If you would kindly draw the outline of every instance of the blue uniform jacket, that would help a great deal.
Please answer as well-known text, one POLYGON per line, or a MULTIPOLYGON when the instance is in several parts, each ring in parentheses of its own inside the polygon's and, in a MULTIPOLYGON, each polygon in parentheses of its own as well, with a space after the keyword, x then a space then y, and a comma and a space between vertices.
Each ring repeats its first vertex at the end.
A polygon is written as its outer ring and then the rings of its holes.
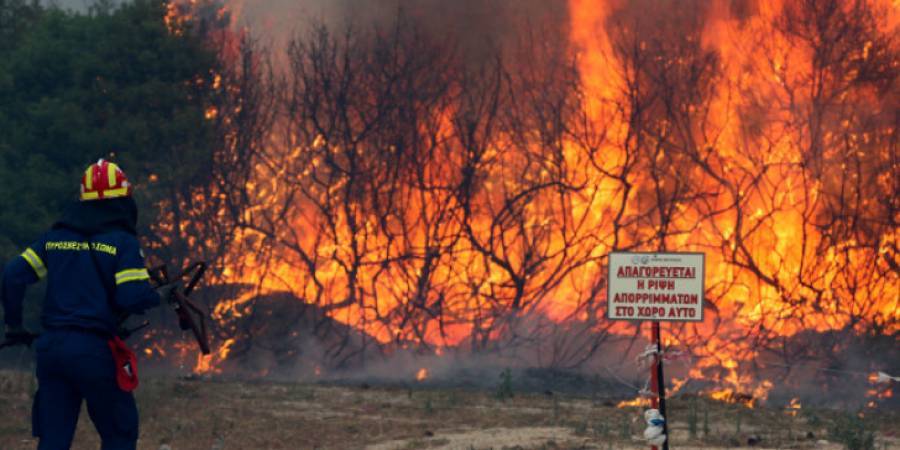
POLYGON ((136 236, 125 228, 113 226, 69 226, 63 222, 28 246, 22 254, 8 263, 3 274, 2 287, 2 299, 6 325, 17 326, 22 324, 24 294, 26 286, 46 277, 47 288, 41 320, 43 327, 48 330, 71 328, 83 329, 110 335, 116 331, 117 316, 122 313, 136 314, 159 304, 159 297, 149 282, 149 275, 136 236), (112 302, 107 296, 107 292, 113 294, 112 302))

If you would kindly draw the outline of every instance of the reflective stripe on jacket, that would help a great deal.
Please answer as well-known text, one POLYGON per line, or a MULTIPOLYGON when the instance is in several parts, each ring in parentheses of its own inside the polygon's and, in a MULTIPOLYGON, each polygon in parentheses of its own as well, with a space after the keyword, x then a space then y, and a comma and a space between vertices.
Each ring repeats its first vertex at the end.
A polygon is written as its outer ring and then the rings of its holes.
POLYGON ((123 231, 110 231, 91 236, 89 244, 86 236, 65 228, 59 228, 47 232, 20 255, 9 262, 3 274, 2 295, 6 323, 13 326, 21 325, 25 286, 47 278, 47 289, 41 319, 44 328, 80 328, 110 333, 115 332, 116 318, 107 298, 107 292, 113 293, 115 306, 119 310, 134 314, 158 305, 160 299, 149 282, 149 277, 136 237, 123 231))

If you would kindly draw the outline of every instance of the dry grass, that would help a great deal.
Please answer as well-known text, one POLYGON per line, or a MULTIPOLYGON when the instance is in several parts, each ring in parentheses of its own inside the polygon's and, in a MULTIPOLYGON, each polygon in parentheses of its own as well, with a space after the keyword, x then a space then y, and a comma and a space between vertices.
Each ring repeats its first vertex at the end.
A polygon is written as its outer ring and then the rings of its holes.
MULTIPOLYGON (((644 427, 637 409, 618 409, 608 400, 541 394, 522 394, 500 401, 495 392, 440 389, 347 387, 322 385, 152 378, 144 381, 137 394, 142 419, 139 449, 158 450, 166 444, 172 449, 362 449, 381 450, 406 449, 648 449, 639 439, 644 427)), ((828 411, 804 412, 794 416, 772 409, 753 410, 699 399, 697 408, 707 408, 710 416, 709 433, 703 433, 702 423, 696 437, 691 438, 687 419, 691 403, 681 398, 670 401, 672 424, 672 449, 748 447, 757 439, 752 448, 839 449, 840 445, 822 442, 837 413, 828 411)), ((0 425, 0 450, 34 449, 35 441, 30 438, 30 397, 34 384, 29 374, 0 372, 0 405, 4 408, 0 425)), ((881 413, 875 425, 880 431, 876 449, 900 449, 900 441, 891 433, 898 414, 881 413)), ((76 434, 74 449, 96 449, 100 443, 85 413, 76 434)))

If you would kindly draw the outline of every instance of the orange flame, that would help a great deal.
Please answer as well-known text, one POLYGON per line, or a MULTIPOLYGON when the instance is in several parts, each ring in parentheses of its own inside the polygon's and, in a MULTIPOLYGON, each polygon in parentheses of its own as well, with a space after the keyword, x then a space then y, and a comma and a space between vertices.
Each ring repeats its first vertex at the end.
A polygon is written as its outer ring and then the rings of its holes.
POLYGON ((651 398, 644 396, 639 396, 631 400, 625 400, 618 403, 615 407, 621 409, 631 407, 645 408, 649 408, 651 405, 651 398))
POLYGON ((802 404, 799 398, 796 397, 791 399, 789 404, 786 407, 786 413, 792 417, 795 417, 802 408, 802 404))
MULTIPOLYGON (((411 191, 409 203, 380 235, 384 217, 355 216, 343 207, 326 219, 306 210, 290 220, 296 230, 317 230, 324 222, 337 231, 328 238, 314 232, 301 233, 294 244, 308 260, 287 255, 272 260, 258 252, 234 251, 245 269, 224 268, 221 281, 258 287, 217 304, 212 317, 221 321, 243 318, 257 295, 285 290, 322 307, 333 319, 359 329, 383 343, 421 341, 437 348, 461 344, 481 325, 496 337, 503 331, 490 326, 494 318, 480 313, 491 307, 490 296, 505 297, 545 283, 555 286, 527 309, 558 321, 602 322, 603 310, 595 308, 598 282, 604 279, 603 257, 612 250, 660 248, 707 253, 706 294, 718 317, 703 324, 673 327, 673 343, 684 346, 700 357, 689 376, 717 383, 710 397, 751 406, 766 399, 774 383, 749 376, 741 365, 759 356, 747 335, 790 337, 803 331, 864 330, 874 322, 887 333, 900 331, 900 280, 891 268, 900 230, 880 228, 848 236, 822 231, 843 188, 857 191, 859 220, 876 225, 880 206, 868 197, 894 191, 896 161, 890 142, 896 132, 890 124, 868 129, 879 117, 830 117, 841 111, 822 111, 829 119, 809 125, 798 111, 837 101, 848 110, 862 110, 867 105, 882 105, 877 88, 855 81, 854 69, 829 82, 840 86, 833 99, 815 98, 817 88, 808 84, 821 72, 810 45, 788 31, 784 22, 799 13, 787 2, 754 1, 751 11, 740 12, 725 2, 711 2, 706 10, 688 15, 701 23, 685 25, 676 36, 646 34, 618 1, 569 0, 569 42, 580 76, 582 102, 571 126, 603 130, 594 147, 573 137, 563 139, 561 152, 549 167, 568 171, 565 175, 584 190, 568 198, 549 192, 528 205, 520 212, 526 218, 515 231, 495 228, 497 218, 477 212, 504 210, 504 194, 522 187, 522 172, 537 180, 548 177, 548 170, 516 171, 540 158, 526 152, 543 147, 544 141, 513 145, 507 135, 486 146, 484 185, 469 208, 474 218, 440 220, 436 205, 454 200, 429 190, 411 191), (709 83, 695 85, 687 98, 672 98, 672 104, 641 103, 641 89, 653 90, 660 79, 687 84, 696 73, 707 74, 709 83), (654 193, 670 191, 689 183, 691 199, 674 201, 664 222, 675 231, 662 242, 655 242, 664 225, 653 217, 654 193), (424 316, 435 312, 438 305, 449 320, 427 322, 411 333, 403 316, 381 313, 419 308, 424 316), (576 254, 586 263, 563 271, 537 270, 520 280, 511 278, 509 268, 553 266, 576 254), (430 247, 447 248, 432 267, 385 263, 390 260, 427 260, 430 247), (445 288, 436 299, 416 291, 417 281, 430 281, 445 288), (479 256, 474 244, 495 241, 503 243, 490 257, 479 256), (520 229, 526 236, 547 236, 532 247, 515 240, 520 229), (469 241, 446 238, 446 228, 471 234, 469 241), (537 247, 550 256, 539 264, 527 260, 537 247), (360 263, 351 269, 346 262, 356 257, 360 263), (860 185, 858 171, 871 179, 860 185)), ((314 176, 330 158, 353 158, 368 150, 347 148, 319 134, 307 142, 294 142, 283 150, 286 161, 299 161, 307 154, 318 155, 294 175, 287 167, 262 164, 245 189, 261 198, 260 204, 244 213, 248 223, 279 203, 285 178, 314 176)), ((862 65, 884 51, 876 33, 897 27, 897 9, 891 9, 869 29, 873 36, 847 53, 862 65)), ((455 107, 449 106, 430 117, 442 141, 453 141, 455 107)), ((346 179, 330 185, 311 185, 309 197, 336 195, 348 188, 346 179)), ((228 341, 216 355, 196 363, 198 372, 211 371, 228 356, 228 341)), ((421 174, 439 185, 453 176, 436 162, 421 174)), ((237 230, 238 243, 264 242, 272 237, 254 229, 237 230)), ((467 148, 449 148, 434 159, 456 162, 467 148)), ((217 75, 211 86, 219 90, 222 81, 217 75)), ((610 330, 623 331, 629 327, 619 323, 610 330)), ((183 20, 173 13, 167 24, 183 20)), ((423 367, 415 378, 428 376, 423 367)))
POLYGON ((227 359, 232 347, 236 340, 232 338, 224 341, 215 352, 208 355, 197 354, 197 360, 193 370, 196 374, 216 374, 221 373, 222 369, 220 364, 227 359))

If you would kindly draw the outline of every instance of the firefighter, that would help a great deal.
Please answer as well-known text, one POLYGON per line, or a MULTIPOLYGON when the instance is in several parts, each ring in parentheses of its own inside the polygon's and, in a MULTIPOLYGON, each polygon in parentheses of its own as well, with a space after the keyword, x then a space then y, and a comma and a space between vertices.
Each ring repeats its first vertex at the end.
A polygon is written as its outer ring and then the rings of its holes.
POLYGON ((122 364, 114 354, 129 351, 116 335, 119 318, 129 314, 139 314, 157 305, 171 294, 172 285, 153 288, 136 235, 137 207, 131 195, 132 187, 125 174, 116 164, 102 159, 86 169, 81 181, 80 201, 69 206, 52 228, 5 266, 2 281, 2 303, 5 313, 6 339, 27 341, 30 335, 23 326, 23 301, 26 286, 46 278, 47 286, 41 319, 43 334, 33 343, 36 351, 38 388, 32 410, 33 435, 39 439, 38 449, 54 450, 70 448, 82 403, 86 401, 89 416, 101 438, 103 450, 135 449, 138 436, 138 414, 132 390, 136 385, 136 367, 129 360, 122 364), (123 378, 133 383, 123 385, 123 378))

